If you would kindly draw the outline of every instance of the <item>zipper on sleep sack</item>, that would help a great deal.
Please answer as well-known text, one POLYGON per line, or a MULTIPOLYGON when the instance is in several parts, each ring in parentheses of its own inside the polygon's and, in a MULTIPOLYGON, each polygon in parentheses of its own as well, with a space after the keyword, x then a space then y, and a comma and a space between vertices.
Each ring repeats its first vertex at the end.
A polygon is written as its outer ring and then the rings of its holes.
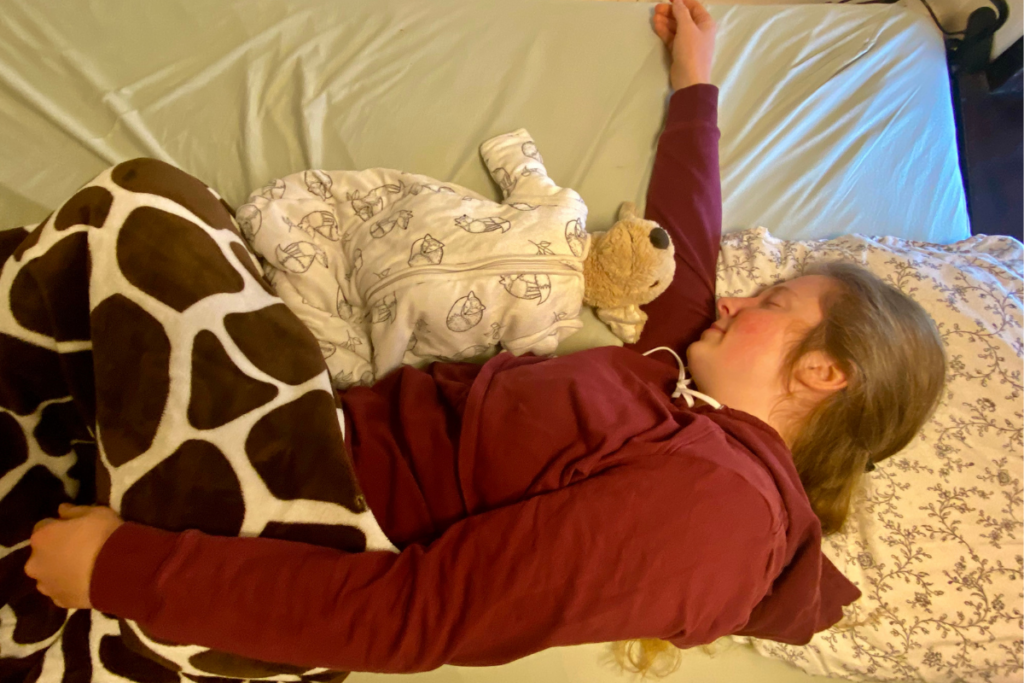
POLYGON ((561 257, 510 258, 479 261, 461 264, 457 266, 421 266, 411 267, 401 272, 386 278, 367 290, 365 299, 368 303, 379 292, 408 277, 429 274, 456 273, 474 271, 493 271, 505 274, 518 274, 523 273, 534 274, 583 273, 582 265, 576 265, 566 261, 561 257))

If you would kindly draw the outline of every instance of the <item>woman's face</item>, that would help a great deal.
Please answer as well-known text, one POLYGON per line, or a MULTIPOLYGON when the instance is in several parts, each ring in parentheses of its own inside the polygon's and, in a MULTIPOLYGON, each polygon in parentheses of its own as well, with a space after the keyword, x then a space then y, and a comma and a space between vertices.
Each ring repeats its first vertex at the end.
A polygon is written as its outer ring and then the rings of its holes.
POLYGON ((780 373, 787 354, 822 317, 821 299, 833 285, 828 276, 808 275, 767 288, 754 297, 719 299, 716 305, 718 318, 687 351, 688 367, 698 389, 726 405, 762 417, 769 413, 778 399, 786 395, 787 383, 780 373))

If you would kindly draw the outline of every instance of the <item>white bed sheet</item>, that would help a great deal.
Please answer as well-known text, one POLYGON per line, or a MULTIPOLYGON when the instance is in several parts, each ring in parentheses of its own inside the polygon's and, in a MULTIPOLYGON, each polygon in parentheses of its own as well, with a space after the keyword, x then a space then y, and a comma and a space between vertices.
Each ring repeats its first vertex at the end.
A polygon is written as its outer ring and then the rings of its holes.
POLYGON ((788 239, 808 239, 854 233, 901 236, 921 241, 946 243, 969 237, 970 230, 958 161, 954 121, 942 38, 933 25, 921 16, 893 6, 858 7, 803 5, 714 7, 720 30, 712 80, 721 86, 720 118, 724 221, 726 231, 760 225, 788 239))
MULTIPOLYGON (((210 183, 235 205, 267 180, 310 167, 351 168, 386 166, 442 177, 496 196, 475 149, 485 137, 525 126, 534 134, 557 181, 578 190, 591 206, 590 229, 607 229, 622 200, 642 201, 667 94, 666 52, 649 28, 651 4, 434 0, 412 3, 395 0, 261 0, 250 2, 187 0, 128 4, 106 0, 77 4, 0 0, 0 228, 34 222, 105 167, 134 156, 154 156, 176 164, 210 183)), ((720 116, 725 229, 764 226, 783 238, 829 237, 853 231, 948 243, 969 235, 941 37, 925 18, 895 6, 712 6, 720 25, 713 79, 722 87, 720 116)))

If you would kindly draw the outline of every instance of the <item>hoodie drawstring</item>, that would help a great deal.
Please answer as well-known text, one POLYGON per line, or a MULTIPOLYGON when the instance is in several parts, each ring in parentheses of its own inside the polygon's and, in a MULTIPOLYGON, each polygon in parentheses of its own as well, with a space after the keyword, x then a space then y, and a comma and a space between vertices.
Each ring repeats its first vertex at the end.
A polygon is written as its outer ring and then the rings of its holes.
POLYGON ((673 355, 678 363, 679 371, 679 376, 675 390, 672 395, 673 399, 678 398, 681 394, 690 408, 694 407, 695 403, 695 399, 699 398, 716 409, 723 407, 719 402, 707 395, 688 387, 692 380, 686 376, 686 372, 685 367, 681 359, 675 351, 668 347, 663 346, 652 349, 642 354, 647 356, 657 351, 662 350, 667 351, 673 355))

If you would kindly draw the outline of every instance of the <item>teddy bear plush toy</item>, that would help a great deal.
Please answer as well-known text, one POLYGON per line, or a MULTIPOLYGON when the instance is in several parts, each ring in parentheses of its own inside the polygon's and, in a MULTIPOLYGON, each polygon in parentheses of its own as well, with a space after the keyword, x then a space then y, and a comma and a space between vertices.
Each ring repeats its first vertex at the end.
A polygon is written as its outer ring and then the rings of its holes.
POLYGON ((584 263, 584 278, 585 282, 584 303, 593 307, 598 318, 608 325, 612 332, 626 343, 637 343, 647 318, 639 306, 651 302, 666 290, 675 273, 674 246, 667 232, 656 223, 642 218, 632 202, 624 202, 620 209, 617 222, 607 232, 593 234, 591 247, 584 263))

